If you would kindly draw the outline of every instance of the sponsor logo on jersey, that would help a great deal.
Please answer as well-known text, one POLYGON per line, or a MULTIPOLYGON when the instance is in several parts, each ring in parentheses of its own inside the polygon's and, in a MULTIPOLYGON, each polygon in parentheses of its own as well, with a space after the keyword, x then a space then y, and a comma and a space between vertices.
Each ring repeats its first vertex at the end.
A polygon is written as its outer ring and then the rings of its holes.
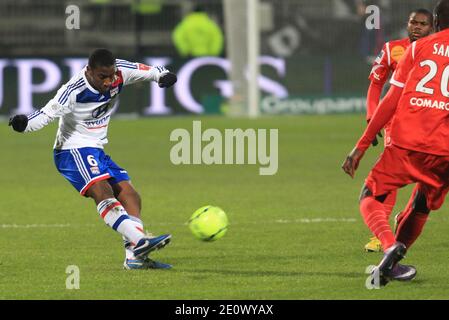
POLYGON ((92 117, 96 119, 97 119, 105 115, 108 111, 111 104, 112 103, 108 102, 100 106, 92 111, 92 117))
POLYGON ((404 54, 406 49, 402 46, 398 45, 399 46, 394 46, 391 50, 391 56, 394 61, 399 62, 399 61, 402 57, 404 54))
POLYGON ((101 119, 90 121, 84 121, 84 124, 89 128, 101 126, 107 124, 109 120, 110 116, 111 115, 107 115, 107 116, 101 119))

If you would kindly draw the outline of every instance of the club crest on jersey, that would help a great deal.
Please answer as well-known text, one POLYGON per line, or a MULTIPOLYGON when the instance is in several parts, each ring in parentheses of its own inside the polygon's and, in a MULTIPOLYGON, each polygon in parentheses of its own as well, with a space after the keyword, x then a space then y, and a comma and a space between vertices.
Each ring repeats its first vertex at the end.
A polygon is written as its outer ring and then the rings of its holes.
POLYGON ((140 63, 138 65, 138 69, 141 70, 150 70, 150 66, 140 63))
POLYGON ((94 167, 90 167, 90 170, 92 174, 96 175, 100 174, 100 171, 98 167, 96 166, 94 167))

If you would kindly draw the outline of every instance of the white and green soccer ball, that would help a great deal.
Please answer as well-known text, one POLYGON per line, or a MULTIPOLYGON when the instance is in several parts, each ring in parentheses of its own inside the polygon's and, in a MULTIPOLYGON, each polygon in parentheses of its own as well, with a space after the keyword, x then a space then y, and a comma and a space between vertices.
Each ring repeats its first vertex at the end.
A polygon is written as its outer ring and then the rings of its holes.
POLYGON ((195 237, 203 241, 214 241, 219 239, 223 237, 227 231, 228 225, 228 219, 226 214, 221 208, 214 206, 208 205, 203 207, 202 207, 195 211, 189 220, 188 224, 191 231, 195 237))

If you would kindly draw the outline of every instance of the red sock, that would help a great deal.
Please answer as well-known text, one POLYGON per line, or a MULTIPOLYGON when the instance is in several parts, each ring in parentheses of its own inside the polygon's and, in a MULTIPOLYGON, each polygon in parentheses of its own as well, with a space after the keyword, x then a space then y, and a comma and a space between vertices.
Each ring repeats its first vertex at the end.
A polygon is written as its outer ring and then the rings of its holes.
POLYGON ((395 237, 388 222, 388 219, 384 205, 373 197, 371 196, 363 198, 360 204, 360 210, 363 217, 365 223, 374 235, 381 241, 384 252, 392 245, 396 242, 395 237))
POLYGON ((383 203, 385 208, 387 218, 388 217, 389 217, 393 209, 396 202, 397 194, 397 190, 394 190, 388 194, 383 203))
POLYGON ((399 224, 397 228, 396 235, 397 241, 404 243, 408 250, 410 247, 420 235, 427 220, 429 214, 411 211, 408 215, 404 215, 399 224))

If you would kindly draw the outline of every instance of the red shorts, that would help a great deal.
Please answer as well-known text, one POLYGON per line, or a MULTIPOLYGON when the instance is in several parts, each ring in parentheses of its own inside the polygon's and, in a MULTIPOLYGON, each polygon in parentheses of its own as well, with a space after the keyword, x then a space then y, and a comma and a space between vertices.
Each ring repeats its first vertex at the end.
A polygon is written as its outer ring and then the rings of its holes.
POLYGON ((372 192, 374 196, 380 196, 405 186, 409 184, 418 183, 419 190, 426 194, 427 206, 431 211, 440 208, 449 189, 449 156, 440 156, 404 149, 394 145, 391 145, 386 147, 369 174, 365 181, 367 187, 372 192))

